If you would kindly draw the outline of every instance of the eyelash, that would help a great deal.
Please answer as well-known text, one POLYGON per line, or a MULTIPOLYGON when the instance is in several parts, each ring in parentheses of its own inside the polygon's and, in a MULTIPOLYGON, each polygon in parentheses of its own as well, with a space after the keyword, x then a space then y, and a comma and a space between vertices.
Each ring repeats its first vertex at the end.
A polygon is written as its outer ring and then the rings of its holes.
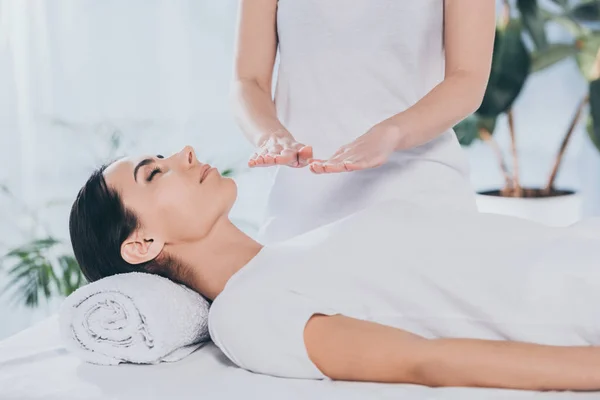
POLYGON ((153 178, 156 174, 161 172, 161 169, 159 167, 155 167, 150 173, 147 179, 145 180, 148 182, 152 181, 153 178))

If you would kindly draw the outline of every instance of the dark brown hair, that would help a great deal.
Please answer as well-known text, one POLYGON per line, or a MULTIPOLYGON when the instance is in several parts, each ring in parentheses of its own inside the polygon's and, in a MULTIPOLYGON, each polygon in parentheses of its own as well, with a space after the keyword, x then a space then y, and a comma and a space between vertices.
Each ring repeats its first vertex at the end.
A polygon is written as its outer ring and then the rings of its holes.
POLYGON ((146 272, 160 275, 182 284, 185 269, 181 263, 163 252, 156 258, 147 262, 135 265, 126 262, 121 255, 121 245, 139 226, 139 221, 135 213, 125 207, 118 192, 109 187, 104 178, 103 173, 108 165, 104 165, 93 173, 79 192, 70 211, 69 227, 71 242, 75 257, 86 279, 90 282, 109 276, 122 273, 137 272, 146 272))

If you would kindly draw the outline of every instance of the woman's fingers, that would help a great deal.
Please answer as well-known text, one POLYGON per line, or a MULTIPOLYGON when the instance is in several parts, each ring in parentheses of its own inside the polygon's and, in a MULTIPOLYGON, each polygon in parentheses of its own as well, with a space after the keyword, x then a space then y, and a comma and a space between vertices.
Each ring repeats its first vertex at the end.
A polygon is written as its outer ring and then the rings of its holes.
POLYGON ((312 147, 293 141, 286 141, 284 142, 270 142, 266 143, 255 153, 249 158, 248 165, 251 167, 266 167, 276 165, 284 165, 292 167, 306 167, 313 155, 313 151, 312 147))
POLYGON ((336 173, 347 172, 349 171, 347 165, 350 163, 347 161, 342 161, 344 162, 330 163, 325 163, 324 168, 325 172, 330 173, 336 173))
POLYGON ((281 155, 277 157, 276 163, 279 165, 286 165, 292 167, 304 167, 308 165, 308 159, 312 157, 312 147, 304 145, 300 143, 293 143, 283 147, 285 148, 281 151, 281 155))
POLYGON ((250 167, 252 167, 256 166, 256 161, 257 153, 255 153, 249 158, 248 162, 248 166, 250 167))
POLYGON ((357 163, 357 157, 348 150, 344 150, 335 154, 338 155, 328 160, 311 160, 310 167, 311 171, 318 174, 325 173, 337 173, 355 171, 355 170, 364 169, 359 167, 357 163))
POLYGON ((255 153, 251 156, 248 165, 251 167, 258 167, 276 165, 276 160, 283 148, 283 146, 279 144, 267 144, 261 148, 255 153))
POLYGON ((279 144, 275 144, 269 147, 267 154, 263 155, 264 165, 275 165, 277 157, 280 155, 283 149, 283 146, 279 144))
POLYGON ((265 162, 264 157, 268 152, 268 148, 267 147, 263 147, 257 152, 256 163, 258 165, 264 165, 265 162))
POLYGON ((303 146, 298 152, 298 160, 299 166, 303 167, 307 165, 308 165, 310 159, 312 159, 313 155, 313 150, 312 146, 303 146))
POLYGON ((288 148, 285 148, 277 158, 277 164, 279 165, 283 165, 294 166, 297 162, 297 154, 296 150, 288 148))

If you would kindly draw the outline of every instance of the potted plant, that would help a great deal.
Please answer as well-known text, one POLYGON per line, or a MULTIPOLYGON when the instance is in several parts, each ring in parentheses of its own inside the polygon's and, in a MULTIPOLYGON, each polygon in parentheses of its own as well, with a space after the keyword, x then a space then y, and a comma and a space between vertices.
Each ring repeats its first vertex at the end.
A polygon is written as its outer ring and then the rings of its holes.
POLYGON ((480 108, 472 115, 457 125, 455 130, 462 145, 467 146, 477 140, 481 140, 491 145, 504 178, 503 187, 478 193, 477 203, 480 211, 506 214, 534 220, 551 225, 567 225, 578 220, 581 214, 581 200, 579 194, 568 188, 556 188, 555 183, 564 155, 574 131, 581 120, 587 105, 591 106, 588 132, 593 141, 600 150, 600 58, 598 51, 600 47, 600 34, 586 25, 588 21, 600 21, 600 7, 597 1, 583 1, 571 6, 564 0, 553 0, 558 11, 552 11, 539 7, 536 0, 517 0, 514 4, 505 0, 503 13, 497 27, 490 80, 480 108), (520 94, 529 76, 570 57, 575 57, 582 73, 589 81, 589 93, 576 105, 572 119, 550 168, 547 181, 538 187, 522 187, 519 177, 520 173, 516 140, 516 130, 513 115, 513 105, 520 94), (506 114, 511 142, 512 168, 508 167, 500 147, 493 137, 497 119, 506 114), (548 43, 544 29, 549 22, 561 24, 572 34, 572 43, 548 43), (526 46, 525 37, 530 39, 532 46, 526 46))

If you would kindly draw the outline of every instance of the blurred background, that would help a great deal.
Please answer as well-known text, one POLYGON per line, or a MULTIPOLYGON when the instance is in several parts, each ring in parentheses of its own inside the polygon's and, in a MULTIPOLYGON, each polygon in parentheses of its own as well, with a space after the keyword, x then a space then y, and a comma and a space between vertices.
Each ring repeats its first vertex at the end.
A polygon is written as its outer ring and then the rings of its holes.
MULTIPOLYGON (((0 340, 56 312, 62 298, 84 283, 74 260, 68 240, 68 213, 75 194, 95 167, 120 155, 131 153, 169 154, 189 143, 195 147, 200 158, 233 175, 239 186, 239 201, 232 212, 232 220, 251 235, 261 220, 272 172, 266 169, 248 170, 245 163, 253 150, 234 123, 229 106, 228 88, 231 75, 237 0, 0 0, 0 150, 0 318, 0 340)), ((547 200, 558 199, 563 202, 544 212, 562 222, 600 214, 600 152, 593 142, 600 143, 593 116, 600 122, 600 99, 596 83, 600 75, 597 57, 600 40, 594 25, 600 15, 598 1, 537 0, 498 1, 498 28, 492 76, 482 109, 455 128, 470 158, 473 185, 478 191, 501 190, 496 199, 512 201, 511 205, 481 202, 492 211, 511 213, 527 200, 534 211, 548 206, 547 200), (574 195, 526 199, 528 188, 542 189, 534 194, 557 195, 559 190, 570 190, 574 195), (552 186, 549 181, 563 142, 565 149, 552 186), (519 158, 515 171, 514 154, 519 158)))

